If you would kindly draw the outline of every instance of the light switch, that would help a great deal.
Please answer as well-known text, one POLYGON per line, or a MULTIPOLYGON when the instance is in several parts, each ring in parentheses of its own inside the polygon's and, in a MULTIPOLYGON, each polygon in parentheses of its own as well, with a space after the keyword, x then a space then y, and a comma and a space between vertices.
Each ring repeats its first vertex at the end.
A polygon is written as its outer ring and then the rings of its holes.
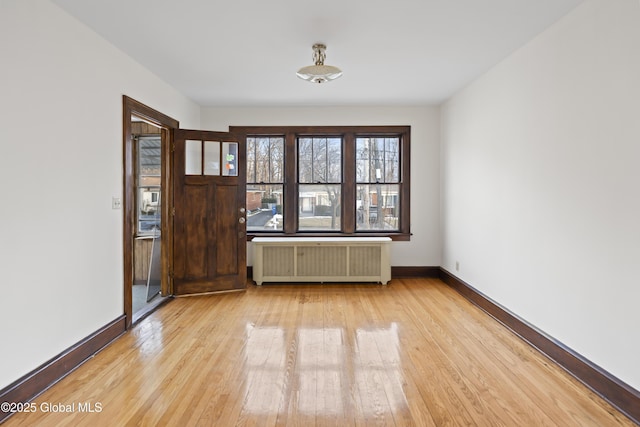
POLYGON ((117 210, 117 209, 121 209, 121 199, 118 197, 114 197, 116 196, 112 197, 112 209, 117 210))

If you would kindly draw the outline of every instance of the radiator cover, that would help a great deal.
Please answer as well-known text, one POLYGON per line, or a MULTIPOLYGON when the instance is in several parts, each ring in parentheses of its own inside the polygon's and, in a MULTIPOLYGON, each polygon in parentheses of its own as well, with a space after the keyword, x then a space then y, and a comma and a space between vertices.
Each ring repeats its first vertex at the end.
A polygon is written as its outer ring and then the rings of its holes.
POLYGON ((386 285, 391 278, 391 271, 389 257, 390 238, 362 237, 329 238, 257 237, 252 240, 253 246, 253 278, 258 286, 265 282, 378 282, 386 285))

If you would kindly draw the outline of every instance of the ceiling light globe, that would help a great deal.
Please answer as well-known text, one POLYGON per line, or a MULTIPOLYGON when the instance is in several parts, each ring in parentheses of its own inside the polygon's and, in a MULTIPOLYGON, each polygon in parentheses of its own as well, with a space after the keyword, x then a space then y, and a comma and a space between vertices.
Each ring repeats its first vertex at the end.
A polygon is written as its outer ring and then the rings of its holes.
POLYGON ((299 78, 315 83, 322 83, 330 81, 340 77, 342 75, 342 71, 338 68, 334 66, 324 65, 312 65, 301 68, 296 74, 299 78))

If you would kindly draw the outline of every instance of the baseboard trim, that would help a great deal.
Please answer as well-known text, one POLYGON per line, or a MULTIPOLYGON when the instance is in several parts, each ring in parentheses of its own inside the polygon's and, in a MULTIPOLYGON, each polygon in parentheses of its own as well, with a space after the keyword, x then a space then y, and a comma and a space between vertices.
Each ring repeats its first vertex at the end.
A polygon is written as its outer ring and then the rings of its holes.
MULTIPOLYGON (((0 391, 0 402, 25 403, 36 397, 66 376, 87 360, 125 332, 125 315, 122 315, 53 358, 0 391)), ((13 414, 0 410, 0 423, 13 414)))
POLYGON ((492 300, 471 286, 444 269, 440 268, 440 278, 448 285, 454 289, 471 302, 500 322, 528 343, 540 351, 636 423, 640 426, 640 392, 628 385, 600 367, 596 365, 563 344, 554 339, 492 300))
POLYGON ((392 278, 404 278, 419 277, 423 277, 440 278, 440 267, 418 266, 391 266, 391 274, 392 278))

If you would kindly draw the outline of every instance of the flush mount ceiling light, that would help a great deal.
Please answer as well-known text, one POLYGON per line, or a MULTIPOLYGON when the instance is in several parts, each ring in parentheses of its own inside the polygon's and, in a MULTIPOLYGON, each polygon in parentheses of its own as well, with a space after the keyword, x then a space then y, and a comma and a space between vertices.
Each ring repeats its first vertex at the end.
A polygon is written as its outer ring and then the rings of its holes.
POLYGON ((327 47, 323 44, 314 44, 313 47, 314 54, 313 55, 314 65, 303 67, 297 73, 298 77, 313 83, 324 83, 336 79, 342 75, 342 71, 338 68, 334 66, 324 65, 326 55, 325 51, 327 47))

